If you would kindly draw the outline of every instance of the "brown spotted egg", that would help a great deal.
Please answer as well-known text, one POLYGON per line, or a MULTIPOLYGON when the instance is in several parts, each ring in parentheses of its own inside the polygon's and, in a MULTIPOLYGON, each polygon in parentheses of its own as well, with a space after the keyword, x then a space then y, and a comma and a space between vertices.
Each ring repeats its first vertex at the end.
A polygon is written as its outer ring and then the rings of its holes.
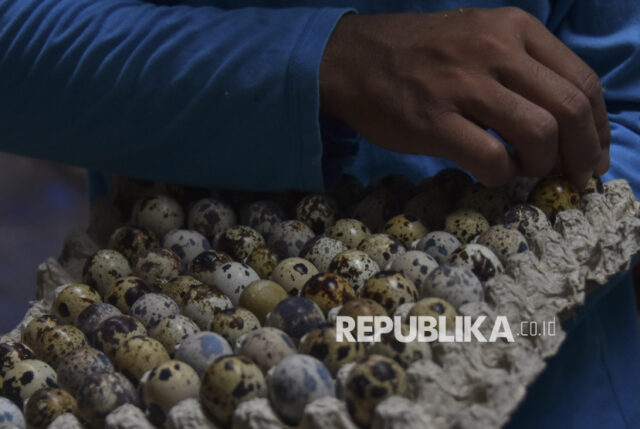
POLYGON ((356 298, 345 303, 340 309, 337 314, 339 316, 346 316, 354 319, 360 316, 386 316, 387 312, 385 308, 377 302, 372 299, 366 298, 356 298))
POLYGON ((52 367, 43 361, 32 359, 26 359, 17 363, 5 374, 2 391, 4 396, 11 400, 20 407, 33 393, 42 388, 49 387, 58 387, 56 373, 52 367))
POLYGON ((216 314, 210 325, 209 330, 222 336, 231 344, 235 344, 238 338, 246 333, 259 329, 261 326, 260 322, 254 314, 245 308, 240 307, 237 307, 224 310, 216 314))
POLYGON ((189 211, 188 220, 187 224, 189 229, 195 230, 201 233, 209 240, 211 244, 214 244, 218 236, 227 229, 236 224, 236 216, 231 206, 220 200, 212 198, 206 198, 198 201, 193 205, 189 211))
POLYGON ((204 406, 215 419, 226 426, 230 426, 234 410, 241 403, 255 397, 263 397, 266 392, 266 383, 260 368, 247 357, 235 355, 218 357, 208 368, 203 376, 200 398, 204 406))
POLYGON ((470 269, 478 278, 482 282, 486 281, 498 274, 504 273, 504 269, 500 261, 493 251, 484 245, 469 243, 462 246, 452 253, 449 259, 449 263, 466 267, 470 269))
POLYGON ((83 284, 71 284, 60 291, 53 304, 54 314, 67 323, 74 324, 78 316, 83 310, 92 304, 102 302, 102 298, 98 292, 90 286, 83 284))
POLYGON ((525 236, 526 240, 532 240, 535 234, 539 231, 551 229, 551 224, 543 211, 539 208, 531 204, 523 203, 512 207, 505 213, 502 222, 506 228, 516 229, 525 236))
MULTIPOLYGON (((370 193, 356 204, 350 211, 349 217, 358 220, 367 227, 370 231, 379 231, 382 227, 387 219, 400 212, 402 208, 398 203, 398 200, 385 189, 377 189, 370 193)), ((353 245, 348 247, 356 247, 359 243, 359 241, 353 245)))
POLYGON ((164 362, 171 360, 165 348, 159 341, 147 336, 135 336, 128 338, 122 342, 115 355, 115 364, 117 369, 135 384, 145 372, 164 362))
POLYGON ((178 201, 166 195, 155 195, 140 199, 134 204, 131 221, 135 225, 140 225, 147 228, 153 232, 157 238, 162 238, 168 232, 175 229, 179 229, 183 227, 185 220, 184 212, 178 201))
POLYGON ((285 332, 292 338, 297 341, 306 333, 318 327, 326 322, 324 314, 313 300, 299 296, 290 297, 278 303, 271 312, 267 315, 266 322, 267 326, 277 328, 285 332))
POLYGON ((103 427, 105 417, 114 410, 120 406, 126 404, 139 405, 138 395, 136 390, 130 381, 122 374, 115 372, 102 372, 92 374, 87 378, 78 392, 77 397, 79 412, 83 420, 91 427, 103 427))
POLYGON ((345 219, 340 219, 331 227, 327 230, 327 234, 331 237, 342 241, 348 248, 353 249, 357 248, 361 241, 371 234, 371 230, 363 223, 356 219, 343 218, 345 219))
POLYGON ((239 299, 239 305, 251 311, 258 319, 261 324, 265 323, 266 316, 279 302, 289 297, 288 293, 276 282, 269 280, 258 280, 249 284, 242 292, 239 299))
POLYGON ((232 302, 227 296, 214 287, 203 284, 190 289, 183 299, 181 308, 182 314, 194 321, 201 330, 206 330, 217 313, 221 311, 232 307, 232 302))
POLYGON ((99 326, 95 334, 95 343, 96 347, 103 351, 111 360, 115 360, 115 355, 118 349, 125 340, 134 336, 147 335, 147 332, 143 325, 133 317, 125 315, 117 315, 104 320, 99 326))
POLYGON ((558 177, 548 177, 540 180, 531 191, 528 202, 540 208, 553 223, 557 214, 562 211, 570 209, 580 209, 580 196, 578 192, 568 180, 558 177))
POLYGON ((74 395, 76 395, 79 390, 88 376, 94 373, 103 372, 114 372, 114 368, 112 364, 104 353, 92 347, 83 347, 75 350, 64 357, 56 369, 59 385, 74 395))
POLYGON ((393 271, 382 271, 367 280, 363 287, 358 291, 360 297, 374 300, 384 307, 388 314, 393 314, 398 306, 407 303, 414 302, 417 298, 418 294, 417 290, 412 281, 400 273, 393 271))
POLYGON ((95 334, 100 324, 105 320, 113 316, 122 314, 120 310, 116 307, 110 304, 104 303, 97 303, 89 306, 82 311, 78 316, 75 325, 78 328, 84 333, 91 344, 95 344, 95 334))
POLYGON ((133 276, 127 276, 116 280, 107 291, 107 292, 104 296, 104 301, 109 304, 113 305, 118 308, 121 312, 128 313, 135 301, 145 294, 151 292, 151 290, 141 278, 133 276))
POLYGON ((175 302, 181 308, 183 300, 191 288, 205 284, 191 276, 183 275, 185 276, 179 276, 171 280, 164 285, 161 291, 175 302))
POLYGON ((161 290, 163 286, 170 280, 180 275, 182 268, 182 263, 179 257, 171 250, 162 248, 157 248, 148 251, 140 256, 136 259, 133 268, 134 275, 139 277, 148 285, 157 290, 161 290))
POLYGON ((440 264, 445 263, 453 252, 460 247, 461 243, 454 235, 444 231, 432 231, 427 234, 416 244, 415 249, 426 253, 433 258, 440 264))
POLYGON ((141 322, 145 327, 148 330, 154 327, 164 318, 179 314, 180 309, 176 302, 166 295, 155 293, 148 293, 138 298, 130 308, 129 314, 141 322))
POLYGON ((604 186, 599 176, 594 176, 589 179, 584 187, 580 192, 581 197, 588 194, 595 193, 604 194, 604 186))
POLYGON ((394 360, 385 356, 373 354, 358 362, 349 373, 344 388, 344 397, 349 413, 357 424, 366 427, 370 425, 376 406, 385 399, 394 395, 403 395, 406 389, 406 377, 404 369, 394 360))
POLYGON ((57 388, 46 387, 37 391, 29 398, 25 407, 25 418, 29 428, 36 429, 45 429, 60 415, 67 413, 78 415, 78 406, 75 398, 67 391, 57 388))
POLYGON ((252 331, 240 337, 235 346, 236 353, 248 357, 265 373, 287 356, 296 353, 296 348, 291 337, 281 330, 273 327, 262 327, 262 328, 252 331))
POLYGON ((268 239, 274 226, 288 218, 283 208, 274 202, 270 201, 260 200, 243 207, 240 211, 240 215, 241 223, 250 227, 261 233, 264 238, 268 239))
POLYGON ((280 285, 291 296, 298 296, 306 282, 312 277, 320 272, 310 261, 297 257, 291 257, 283 260, 276 266, 271 274, 270 279, 280 285))
POLYGON ((242 225, 236 225, 224 231, 220 236, 217 243, 217 248, 229 254, 235 259, 239 261, 244 261, 255 249, 265 245, 265 240, 259 232, 252 228, 242 225))
POLYGON ((237 305, 240 295, 247 285, 256 280, 260 279, 257 273, 250 267, 243 263, 234 261, 222 265, 216 268, 211 275, 211 284, 215 286, 230 299, 233 305, 237 305))
MULTIPOLYGON (((193 260, 197 256, 203 252, 211 249, 209 241, 200 233, 193 230, 181 229, 177 229, 168 232, 163 239, 162 247, 169 249, 175 253, 180 259, 184 267, 187 267, 193 260)), ((148 248, 149 250, 157 246, 148 248)))
POLYGON ((308 226, 302 222, 297 220, 287 220, 274 225, 271 232, 268 243, 282 258, 297 257, 305 244, 309 240, 315 236, 313 230, 308 226))
POLYGON ((392 271, 396 271, 401 273, 407 278, 412 281, 415 287, 419 288, 424 279, 435 269, 438 267, 437 261, 431 256, 424 252, 416 250, 410 250, 396 258, 390 267, 392 271))
POLYGON ((334 273, 324 273, 320 274, 316 274, 307 281, 302 289, 301 296, 308 298, 315 302, 325 314, 332 308, 342 304, 350 300, 355 298, 356 293, 348 281, 338 274, 334 273))
POLYGON ((113 282, 122 277, 131 275, 132 271, 128 261, 122 254, 114 250, 99 250, 87 259, 83 269, 83 283, 93 286, 103 297, 113 282))
POLYGON ((159 243, 153 232, 141 226, 123 226, 116 229, 111 236, 108 243, 107 248, 118 252, 125 256, 128 260, 132 261, 140 255, 149 250, 158 247, 159 243))
POLYGON ((502 187, 493 188, 489 188, 479 183, 476 183, 466 188, 457 204, 459 208, 471 209, 480 213, 487 219, 490 224, 495 224, 500 222, 504 213, 511 206, 511 201, 506 188, 502 187))
POLYGON ((366 281, 376 273, 380 271, 378 264, 364 252, 355 249, 351 249, 336 255, 330 264, 329 271, 339 274, 343 277, 348 280, 356 292, 366 281))
POLYGON ((358 246, 357 249, 366 253, 378 264, 381 269, 388 269, 395 259, 406 252, 406 248, 396 237, 386 234, 372 234, 363 239, 358 246))
POLYGON ((433 317, 435 322, 434 327, 438 328, 440 321, 440 317, 444 317, 445 327, 446 330, 451 330, 455 328, 455 322, 457 314, 456 310, 446 301, 442 299, 433 297, 424 298, 416 302, 409 311, 408 315, 409 317, 414 316, 414 317, 425 316, 433 317))
POLYGON ((528 250, 528 245, 524 236, 517 230, 513 229, 509 229, 502 225, 496 225, 483 232, 477 239, 477 243, 485 246, 492 250, 502 263, 506 264, 509 258, 513 255, 524 252, 528 250))
POLYGON ((274 269, 280 261, 279 255, 271 248, 267 246, 263 246, 255 249, 248 257, 245 262, 249 266, 254 269, 261 279, 269 278, 274 269))
POLYGON ((188 274, 202 282, 209 284, 213 284, 213 274, 218 267, 225 264, 234 261, 227 253, 217 250, 212 249, 201 253, 192 261, 188 268, 188 274))
POLYGON ((35 346, 37 346, 39 339, 44 331, 59 326, 64 325, 64 322, 56 316, 48 314, 32 318, 27 324, 21 335, 24 344, 33 350, 35 346))
POLYGON ((45 330, 39 338, 33 350, 37 357, 51 365, 55 369, 63 358, 68 354, 77 349, 88 345, 87 339, 83 332, 74 326, 70 325, 62 325, 45 330))
POLYGON ((446 264, 437 268, 425 279, 420 288, 420 297, 438 297, 448 302, 456 309, 465 304, 471 302, 482 302, 484 299, 484 290, 480 281, 474 273, 468 268, 461 266, 446 264))
POLYGON ((315 234, 322 234, 328 228, 334 224, 338 215, 338 210, 337 203, 329 196, 321 194, 309 194, 299 201, 295 209, 296 219, 303 222, 312 228, 315 234))
POLYGON ((186 337, 195 333, 200 332, 198 325, 192 320, 185 316, 178 314, 164 319, 150 331, 150 336, 161 342, 171 357, 175 356, 176 349, 186 337))
POLYGON ((347 342, 349 341, 338 342, 336 330, 333 326, 325 325, 309 332, 302 337, 299 349, 300 353, 311 355, 322 362, 334 377, 339 368, 348 363, 359 359, 365 355, 365 345, 358 342, 347 342))
MULTIPOLYGON (((0 343, 0 393, 2 390, 2 385, 6 372, 10 369, 17 363, 23 360, 30 359, 35 359, 35 355, 29 347, 21 343, 12 341, 8 341, 4 343, 0 343)), ((0 409, 0 416, 2 412, 0 409)), ((1 419, 0 423, 2 423, 1 419)))
POLYGON ((397 238, 402 242, 405 247, 411 247, 412 243, 418 240, 425 235, 428 231, 419 218, 410 214, 401 214, 395 216, 389 220, 388 220, 383 229, 384 233, 397 238))
POLYGON ((469 242, 477 236, 488 229, 490 225, 486 218, 480 213, 471 209, 466 209, 462 208, 455 211, 446 217, 445 222, 445 231, 455 236, 463 245, 469 242))
MULTIPOLYGON (((397 327, 392 332, 381 335, 380 341, 371 343, 367 350, 367 354, 380 355, 389 357, 405 368, 415 361, 423 359, 431 359, 432 354, 430 346, 428 342, 422 341, 415 339, 411 341, 401 341, 395 331, 397 327)), ((401 335, 405 338, 411 338, 410 328, 408 324, 404 323, 400 325, 401 335)))
POLYGON ((340 240, 324 235, 319 235, 309 240, 300 252, 300 257, 309 261, 321 272, 327 272, 331 261, 338 253, 348 250, 348 247, 340 240))

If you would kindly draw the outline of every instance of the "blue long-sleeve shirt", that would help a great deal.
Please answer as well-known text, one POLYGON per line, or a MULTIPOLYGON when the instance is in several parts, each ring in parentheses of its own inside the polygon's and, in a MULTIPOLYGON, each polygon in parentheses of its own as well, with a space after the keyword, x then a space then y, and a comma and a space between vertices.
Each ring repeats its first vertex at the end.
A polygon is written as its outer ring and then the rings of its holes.
MULTIPOLYGON (((347 12, 372 13, 443 10, 464 7, 518 6, 533 14, 598 72, 603 84, 612 129, 611 168, 604 179, 625 177, 640 196, 640 3, 636 0, 398 0, 394 1, 338 0, 192 0, 179 5, 161 6, 136 0, 0 0, 0 150, 81 165, 97 170, 168 182, 259 190, 295 187, 315 191, 341 171, 351 172, 364 180, 398 171, 417 178, 434 173, 449 161, 392 153, 319 121, 318 71, 324 47, 337 21, 347 12)), ((596 304, 573 330, 514 418, 512 427, 566 427, 595 428, 640 427, 640 345, 630 283, 628 277, 596 304)))

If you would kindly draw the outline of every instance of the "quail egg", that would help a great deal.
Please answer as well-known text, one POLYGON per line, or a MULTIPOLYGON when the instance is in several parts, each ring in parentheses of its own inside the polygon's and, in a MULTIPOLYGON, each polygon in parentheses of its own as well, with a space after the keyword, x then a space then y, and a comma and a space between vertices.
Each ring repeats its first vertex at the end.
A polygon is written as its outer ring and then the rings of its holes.
POLYGON ((129 380, 122 374, 115 372, 101 372, 89 375, 78 392, 77 397, 79 412, 83 420, 87 422, 89 426, 98 428, 103 427, 105 417, 111 412, 120 406, 129 403, 138 407, 139 404, 137 391, 129 380))
POLYGON ((543 179, 535 185, 530 194, 528 202, 540 208, 553 223, 557 214, 561 211, 580 208, 580 196, 578 192, 568 180, 558 177, 551 177, 543 179))
POLYGON ((11 369, 6 372, 3 383, 3 395, 20 407, 33 393, 42 388, 49 387, 58 387, 56 373, 53 368, 43 361, 32 359, 26 359, 15 364, 11 369))
POLYGON ((29 347, 21 343, 12 341, 7 341, 9 342, 0 343, 0 382, 2 381, 2 377, 16 364, 21 361, 29 359, 34 359, 35 355, 29 347))
MULTIPOLYGON (((383 226, 386 220, 401 211, 402 207, 398 204, 398 200, 385 189, 378 189, 373 191, 357 203, 352 209, 350 214, 351 218, 359 220, 363 224, 371 231, 379 231, 383 226)), ((361 239, 352 246, 346 243, 350 247, 356 247, 361 239)))
POLYGON ((321 361, 309 355, 299 354, 294 354, 284 358, 268 373, 267 382, 269 397, 272 406, 286 424, 297 425, 302 418, 305 406, 318 398, 329 396, 334 396, 334 389, 333 380, 330 373, 321 361))
POLYGON ((35 392, 26 403, 24 416, 29 428, 36 429, 46 429, 55 418, 65 413, 78 414, 78 406, 75 398, 67 391, 57 388, 44 388, 35 392))
POLYGON ((404 369, 394 360, 385 356, 373 354, 358 362, 349 373, 344 388, 344 397, 348 410, 355 422, 362 426, 366 427, 370 425, 376 406, 385 399, 394 395, 402 395, 406 389, 406 377, 404 369))
POLYGON ((254 202, 242 208, 240 214, 241 223, 254 229, 260 233, 266 240, 270 237, 273 227, 277 224, 287 219, 285 211, 277 203, 262 200, 260 201, 254 202))
POLYGON ((244 261, 255 249, 265 245, 265 241, 261 234, 252 228, 242 225, 236 225, 224 231, 219 237, 217 245, 219 249, 227 253, 237 260, 240 261, 244 261))
POLYGON ((157 195, 147 197, 137 201, 134 205, 132 215, 132 224, 144 226, 153 232, 157 237, 161 238, 169 231, 183 227, 185 220, 184 212, 180 204, 174 199, 165 195, 157 195))
POLYGON ((175 355, 176 349, 186 337, 200 331, 199 327, 194 321, 183 315, 176 315, 164 319, 150 331, 151 336, 161 342, 171 357, 175 355))
POLYGON ((25 422, 24 417, 21 410, 10 400, 4 397, 0 397, 0 428, 15 429, 25 429, 25 422))
POLYGON ((247 285, 256 280, 260 279, 257 273, 250 267, 246 264, 234 261, 222 265, 216 268, 212 273, 212 284, 216 286, 220 291, 229 297, 233 305, 237 305, 240 295, 247 285))
POLYGON ((77 349, 88 345, 87 339, 83 332, 74 326, 70 325, 61 325, 43 331, 33 349, 37 357, 50 365, 55 369, 64 356, 77 349))
POLYGON ((206 330, 217 313, 225 309, 232 307, 232 302, 227 296, 214 287, 205 284, 191 288, 182 301, 182 314, 195 322, 201 330, 206 330))
POLYGON ((490 224, 494 224, 499 223, 504 213, 511 205, 511 201, 506 188, 502 187, 493 188, 489 188, 479 183, 476 183, 466 188, 457 204, 459 208, 471 209, 480 213, 487 219, 490 224))
POLYGON ((53 309, 56 316, 57 316, 65 322, 74 324, 79 314, 87 307, 95 303, 102 302, 102 299, 98 292, 88 285, 82 284, 71 284, 63 289, 57 296, 53 305, 53 309))
POLYGON ((182 401, 189 398, 198 398, 201 386, 199 377, 195 370, 185 363, 177 360, 169 360, 151 369, 141 386, 141 398, 150 421, 156 425, 161 426, 165 423, 166 417, 173 406, 182 401))
POLYGON ((297 257, 305 244, 309 240, 315 236, 312 230, 305 224, 297 220, 287 220, 274 225, 271 232, 268 243, 278 254, 282 258, 297 257))
POLYGON ((432 180, 431 185, 441 190, 444 194, 449 196, 453 199, 458 198, 462 195, 466 189, 474 185, 473 180, 469 174, 464 171, 457 168, 444 168, 435 175, 432 180))
POLYGON ((158 341, 147 336, 135 336, 125 339, 116 352, 115 357, 115 364, 118 370, 130 379, 135 384, 145 372, 164 362, 171 360, 163 345, 158 341))
POLYGON ((374 300, 384 307, 388 314, 393 314, 398 306, 406 303, 415 302, 418 294, 417 290, 413 283, 406 277, 399 272, 391 271, 382 271, 367 280, 363 287, 359 289, 359 297, 366 298, 374 300))
POLYGON ((224 252, 212 249, 201 253, 192 261, 188 268, 188 273, 195 278, 207 284, 213 284, 213 272, 220 266, 233 261, 233 260, 229 255, 224 252))
POLYGON ((55 316, 50 314, 45 314, 31 319, 27 324, 21 335, 22 337, 22 342, 33 350, 38 343, 39 339, 43 332, 51 328, 63 325, 64 323, 62 320, 55 316))
POLYGON ((115 306, 123 313, 128 313, 135 301, 145 294, 151 292, 151 290, 141 278, 133 276, 127 276, 116 280, 110 287, 104 297, 105 302, 115 306))
POLYGON ((353 249, 357 248, 361 241, 371 234, 371 230, 360 221, 356 219, 343 218, 345 219, 340 219, 331 227, 327 230, 327 234, 331 237, 342 241, 348 248, 353 249))
POLYGON ((338 274, 334 273, 324 273, 320 274, 316 274, 307 281, 302 289, 301 296, 308 298, 315 302, 325 314, 334 307, 342 304, 354 298, 356 294, 354 290, 347 280, 338 274))
POLYGON ((481 282, 486 281, 498 274, 503 273, 504 269, 500 261, 493 251, 484 245, 469 243, 462 246, 452 253, 449 259, 450 264, 463 266, 471 269, 481 282))
MULTIPOLYGON (((406 368, 412 363, 418 360, 425 359, 431 359, 432 354, 430 346, 428 342, 420 341, 417 340, 405 342, 399 340, 395 331, 396 327, 394 331, 381 335, 380 340, 371 344, 368 348, 367 353, 369 354, 386 356, 394 360, 404 368, 406 368)), ((403 337, 409 338, 410 334, 410 328, 408 324, 404 323, 399 326, 403 337)))
POLYGON ((194 258, 203 252, 211 249, 209 241, 200 233, 193 230, 181 229, 177 229, 168 232, 163 239, 162 247, 169 249, 175 253, 180 259, 184 267, 188 266, 188 264, 192 262, 194 258))
POLYGON ((360 316, 386 316, 387 312, 385 308, 373 299, 365 298, 356 298, 345 303, 339 310, 337 315, 350 317, 355 319, 360 316))
POLYGON ((336 330, 333 326, 325 325, 309 332, 302 337, 299 349, 300 353, 311 355, 322 362, 334 377, 340 367, 350 362, 360 359, 365 353, 365 348, 363 343, 344 341, 338 343, 336 330))
POLYGON ((512 207, 504 214, 503 221, 504 226, 511 229, 517 229, 528 241, 532 240, 535 235, 538 231, 551 229, 551 225, 547 217, 543 211, 534 205, 523 203, 512 207))
POLYGON ((284 358, 292 354, 296 353, 296 348, 291 338, 286 333, 279 329, 270 327, 263 327, 239 337, 235 348, 237 353, 248 357, 265 373, 284 358))
POLYGON ((91 344, 95 344, 95 334, 100 324, 105 320, 113 316, 122 314, 118 308, 110 304, 104 303, 95 303, 84 309, 78 316, 76 320, 75 326, 80 329, 84 333, 91 344))
POLYGON ((190 289, 205 284, 193 277, 184 275, 186 276, 179 276, 171 280, 164 285, 162 289, 162 292, 174 301, 181 308, 183 300, 185 298, 190 289))
POLYGON ((107 248, 114 250, 120 253, 130 261, 132 261, 140 255, 149 250, 158 247, 159 243, 153 232, 146 228, 139 226, 123 226, 116 229, 111 236, 108 243, 107 248))
POLYGON ((333 199, 325 195, 319 194, 309 194, 302 199, 297 205, 295 210, 296 214, 296 219, 308 225, 317 234, 321 234, 328 228, 334 224, 336 220, 338 211, 337 204, 333 199))
POLYGON ((260 278, 265 279, 269 277, 280 261, 279 255, 271 248, 267 246, 263 246, 255 249, 248 257, 245 262, 248 265, 256 271, 260 278))
POLYGON ((512 255, 524 252, 528 250, 528 245, 526 239, 518 230, 505 228, 503 225, 496 225, 483 232, 477 239, 477 243, 486 246, 499 258, 501 262, 505 264, 512 255))
POLYGON ((331 260, 338 254, 349 249, 348 247, 340 240, 323 235, 319 235, 309 240, 300 252, 300 257, 309 261, 321 272, 325 272, 328 271, 331 260))
POLYGON ((384 225, 383 229, 384 233, 397 238, 402 242, 405 247, 411 247, 412 243, 422 237, 428 232, 427 229, 417 217, 410 214, 401 214, 393 217, 384 225))
POLYGON ((198 201, 190 208, 188 219, 188 228, 197 231, 203 235, 213 244, 219 234, 236 224, 236 216, 231 206, 220 200, 212 198, 206 198, 198 201))
POLYGON ((341 207, 346 207, 355 201, 359 201, 364 194, 365 189, 361 181, 354 176, 349 174, 343 174, 331 188, 331 195, 341 207))
POLYGON ((83 269, 83 283, 87 284, 95 288, 99 293, 103 297, 112 283, 121 277, 129 276, 132 272, 131 268, 127 259, 121 254, 114 250, 103 249, 98 251, 88 258, 83 269))
POLYGON ((439 298, 431 297, 429 298, 424 298, 416 302, 409 311, 408 316, 410 317, 429 316, 434 318, 434 326, 437 330, 440 322, 440 317, 444 317, 445 325, 445 330, 452 330, 455 328, 455 324, 457 313, 454 307, 446 301, 439 298))
POLYGON ((285 332, 295 340, 299 340, 303 335, 325 323, 325 317, 322 311, 315 302, 307 298, 298 296, 288 298, 278 303, 271 312, 267 315, 266 322, 267 326, 278 328, 285 332))
POLYGON ((175 354, 175 359, 187 363, 201 376, 209 365, 218 357, 224 355, 232 354, 233 352, 231 347, 225 338, 218 334, 212 332, 205 331, 192 334, 186 337, 179 345, 175 354))
POLYGON ((221 335, 231 344, 235 344, 236 340, 245 333, 259 329, 262 326, 256 316, 250 311, 245 308, 240 307, 236 307, 221 311, 215 315, 210 325, 210 330, 221 335))
POLYGON ((291 257, 283 260, 275 267, 270 277, 271 280, 279 284, 289 295, 294 296, 299 295, 304 285, 310 278, 319 273, 318 269, 310 262, 304 259, 297 257, 291 257))
POLYGON ((113 372, 114 368, 107 356, 103 352, 91 347, 81 347, 66 355, 61 361, 56 370, 58 378, 59 385, 71 393, 75 395, 82 386, 86 378, 93 373, 106 372, 113 372))
POLYGON ((368 255, 378 264, 381 269, 388 269, 396 258, 406 252, 406 248, 397 238, 387 234, 372 234, 363 239, 358 246, 357 249, 364 252, 368 255))
POLYGON ((480 281, 470 269, 462 266, 446 264, 435 269, 423 282, 420 288, 420 297, 435 297, 440 298, 448 302, 456 309, 469 302, 482 302, 484 299, 484 290, 480 281))
POLYGON ((391 265, 391 270, 399 272, 403 274, 407 278, 419 289, 421 283, 432 271, 438 267, 437 261, 432 257, 424 252, 415 250, 411 250, 397 257, 391 265))
POLYGON ((116 315, 104 320, 99 326, 95 334, 95 343, 96 347, 103 351, 113 362, 115 355, 118 349, 125 340, 134 336, 147 335, 147 332, 143 324, 131 316, 123 315, 116 315))
POLYGON ((157 293, 148 293, 138 298, 130 308, 129 314, 141 322, 145 327, 148 330, 154 327, 164 318, 179 314, 180 310, 176 302, 166 295, 157 293))
POLYGON ((258 366, 245 356, 230 355, 217 358, 206 370, 202 382, 200 397, 203 405, 215 419, 226 426, 230 426, 234 410, 241 403, 255 397, 263 397, 266 392, 266 386, 263 374, 258 366))
POLYGON ((162 248, 157 248, 148 251, 137 258, 134 264, 133 271, 134 275, 138 276, 149 286, 159 290, 170 280, 180 275, 182 268, 182 263, 179 257, 171 250, 162 248))
POLYGON ((584 187, 580 192, 581 197, 588 194, 595 193, 604 194, 604 186, 599 176, 594 176, 589 179, 584 187))
POLYGON ((475 210, 467 209, 458 209, 446 217, 445 222, 445 231, 455 236, 463 245, 471 241, 471 240, 489 228, 489 223, 483 215, 475 210))
POLYGON ((264 323, 267 315, 279 302, 285 299, 289 296, 285 290, 276 282, 269 280, 257 280, 249 284, 242 292, 239 299, 239 305, 251 311, 258 319, 260 323, 264 323))
POLYGON ((451 197, 445 195, 444 191, 430 184, 425 191, 417 194, 408 202, 404 208, 404 213, 415 216, 420 219, 427 229, 434 230, 443 228, 443 221, 451 209, 451 197))
POLYGON ((354 249, 350 249, 335 256, 330 265, 329 271, 339 274, 350 282, 355 291, 356 291, 371 277, 380 270, 378 264, 364 252, 354 249))
POLYGON ((414 248, 426 253, 433 258, 440 264, 446 263, 449 257, 461 244, 459 240, 453 235, 444 231, 432 231, 420 239, 414 248))

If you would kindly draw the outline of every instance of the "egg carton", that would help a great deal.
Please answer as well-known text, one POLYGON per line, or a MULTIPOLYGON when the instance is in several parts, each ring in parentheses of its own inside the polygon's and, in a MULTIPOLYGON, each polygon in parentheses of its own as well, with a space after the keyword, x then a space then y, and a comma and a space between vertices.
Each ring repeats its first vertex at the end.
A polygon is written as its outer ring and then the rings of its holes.
MULTIPOLYGON (((562 320, 569 318, 584 301, 585 296, 629 269, 632 261, 640 252, 640 203, 625 180, 615 180, 604 184, 604 192, 584 195, 581 210, 568 210, 558 214, 553 229, 540 231, 534 235, 528 251, 516 255, 505 265, 505 271, 485 283, 486 302, 464 304, 459 312, 474 318, 483 315, 491 322, 498 316, 506 316, 511 326, 519 326, 520 322, 562 320)), ((566 335, 558 322, 555 336, 514 336, 514 342, 437 343, 433 345, 433 359, 413 362, 407 369, 407 390, 404 396, 392 396, 378 405, 372 424, 372 428, 494 428, 503 426, 525 396, 527 388, 545 368, 545 360, 557 353, 566 335)), ((14 330, 0 338, 0 342, 18 340, 27 323, 33 318, 49 312, 58 291, 67 284, 80 281, 83 265, 87 258, 101 247, 91 238, 112 230, 114 210, 108 204, 100 203, 104 206, 92 213, 91 236, 84 230, 73 231, 67 238, 60 258, 47 258, 38 268, 36 296, 23 320, 14 330)), ((340 389, 353 364, 342 367, 336 378, 338 398, 327 397, 316 400, 306 407, 300 428, 326 428, 357 429, 340 398, 340 389)), ((233 428, 286 428, 265 398, 256 398, 240 404, 234 413, 233 428)), ((169 414, 166 428, 216 428, 197 400, 188 399, 175 406, 169 414)), ((130 403, 113 411, 105 420, 106 428, 154 428, 141 410, 130 403)), ((51 423, 50 428, 78 428, 83 427, 71 414, 64 414, 51 423)), ((492 323, 484 323, 487 330, 492 323)))

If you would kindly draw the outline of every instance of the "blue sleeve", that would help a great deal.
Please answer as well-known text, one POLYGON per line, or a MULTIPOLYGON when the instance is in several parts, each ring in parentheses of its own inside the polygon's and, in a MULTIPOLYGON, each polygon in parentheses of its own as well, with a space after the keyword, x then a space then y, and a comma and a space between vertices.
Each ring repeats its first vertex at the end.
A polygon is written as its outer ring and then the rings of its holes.
MULTIPOLYGON (((629 181, 637 197, 640 197, 640 2, 636 0, 573 0, 571 7, 565 7, 566 14, 560 18, 556 15, 557 24, 550 23, 557 36, 573 50, 598 73, 602 81, 611 127, 611 168, 602 179, 624 178, 629 181)), ((557 1, 566 5, 567 1, 557 1)))
POLYGON ((130 0, 0 0, 0 150, 38 157, 141 178, 196 185, 268 190, 295 187, 310 190, 322 188, 322 148, 318 119, 319 100, 318 71, 324 47, 335 24, 348 9, 287 8, 283 9, 245 8, 227 11, 211 7, 161 6, 130 0))

